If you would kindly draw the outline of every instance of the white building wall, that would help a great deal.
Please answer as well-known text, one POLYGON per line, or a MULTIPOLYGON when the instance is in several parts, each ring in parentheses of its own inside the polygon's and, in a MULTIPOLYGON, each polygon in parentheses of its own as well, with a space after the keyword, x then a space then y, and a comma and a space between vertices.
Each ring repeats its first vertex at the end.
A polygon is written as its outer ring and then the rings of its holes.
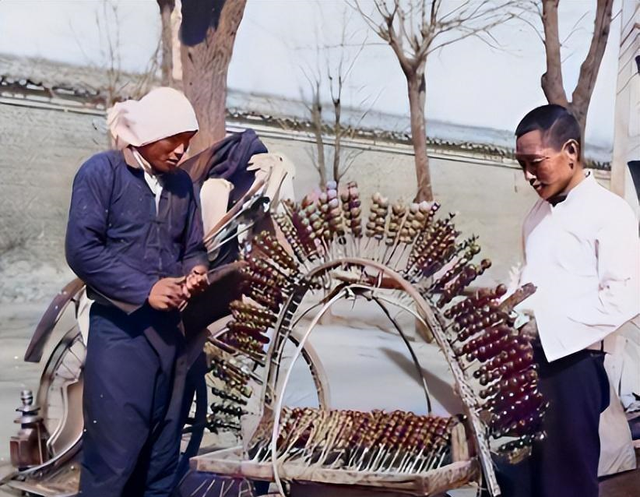
POLYGON ((632 160, 640 160, 640 79, 636 57, 640 56, 640 2, 636 0, 624 0, 621 13, 621 24, 622 28, 620 45, 619 66, 617 86, 615 128, 612 170, 612 190, 627 200, 635 210, 637 215, 640 215, 640 209, 634 186, 626 163, 632 160))

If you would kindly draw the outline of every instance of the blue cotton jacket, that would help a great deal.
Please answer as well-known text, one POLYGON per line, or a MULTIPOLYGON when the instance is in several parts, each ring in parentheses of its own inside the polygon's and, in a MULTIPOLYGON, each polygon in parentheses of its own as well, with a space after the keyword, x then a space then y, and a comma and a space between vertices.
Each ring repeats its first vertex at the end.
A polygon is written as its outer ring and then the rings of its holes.
POLYGON ((71 269, 93 290, 130 313, 145 303, 154 284, 160 279, 167 277, 178 277, 189 273, 194 266, 207 263, 206 252, 203 243, 203 228, 196 195, 189 175, 181 170, 163 176, 163 187, 157 213, 154 196, 144 178, 144 170, 127 165, 122 151, 110 151, 94 155, 82 165, 74 180, 66 239, 66 258, 71 269))

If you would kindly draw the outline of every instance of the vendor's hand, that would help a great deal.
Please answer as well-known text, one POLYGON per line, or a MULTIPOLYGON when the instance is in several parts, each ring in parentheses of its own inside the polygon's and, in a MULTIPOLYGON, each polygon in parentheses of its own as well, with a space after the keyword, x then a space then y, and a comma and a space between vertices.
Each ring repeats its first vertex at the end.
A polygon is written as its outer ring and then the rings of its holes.
POLYGON ((185 299, 183 295, 183 288, 184 278, 165 278, 158 281, 152 288, 148 298, 149 304, 153 309, 165 311, 179 308, 183 303, 185 299))
POLYGON ((185 283, 183 287, 183 296, 187 299, 203 292, 208 287, 209 283, 207 271, 207 267, 202 265, 193 268, 190 274, 187 275, 185 283))

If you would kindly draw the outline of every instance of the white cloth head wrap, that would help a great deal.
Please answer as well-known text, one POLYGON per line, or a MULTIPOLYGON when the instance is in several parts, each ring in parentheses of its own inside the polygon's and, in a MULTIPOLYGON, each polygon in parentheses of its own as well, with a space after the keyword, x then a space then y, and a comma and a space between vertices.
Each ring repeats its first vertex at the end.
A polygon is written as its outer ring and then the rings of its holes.
POLYGON ((183 93, 172 88, 162 87, 153 90, 139 100, 129 100, 116 104, 108 111, 107 124, 118 149, 123 149, 130 145, 136 147, 144 145, 185 132, 198 131, 198 124, 194 110, 190 103, 183 93))

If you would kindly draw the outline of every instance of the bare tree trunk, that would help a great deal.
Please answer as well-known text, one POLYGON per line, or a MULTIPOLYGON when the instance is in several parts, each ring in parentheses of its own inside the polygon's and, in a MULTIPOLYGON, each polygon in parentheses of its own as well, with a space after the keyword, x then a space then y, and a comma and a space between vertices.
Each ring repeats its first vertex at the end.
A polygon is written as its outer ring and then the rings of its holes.
POLYGON ((603 56, 605 51, 611 24, 613 0, 597 0, 597 8, 593 34, 588 52, 581 66, 578 82, 572 94, 572 101, 569 103, 563 84, 561 50, 558 27, 558 8, 559 0, 543 0, 542 4, 543 8, 542 16, 545 38, 545 45, 547 69, 541 79, 541 86, 549 103, 561 105, 569 109, 577 119, 584 137, 588 110, 603 56))
POLYGON ((157 0, 160 9, 161 21, 161 82, 163 86, 174 86, 172 71, 173 69, 173 42, 171 20, 171 16, 175 6, 175 0, 157 0))
POLYGON ((324 144, 322 133, 323 129, 322 114, 322 105, 320 99, 320 83, 317 81, 314 93, 313 102, 311 106, 311 112, 312 122, 317 150, 317 160, 316 167, 319 173, 320 179, 320 185, 323 189, 327 184, 326 172, 326 168, 324 144))
POLYGON ((548 102, 568 107, 569 103, 564 89, 561 60, 561 43, 559 38, 558 19, 558 8, 559 0, 542 0, 543 9, 542 20, 543 21, 546 59, 546 71, 541 78, 541 86, 548 102))
MULTIPOLYGON (((567 107, 571 113, 576 119, 580 127, 581 135, 583 142, 582 149, 584 149, 584 143, 586 127, 586 123, 588 108, 583 110, 575 107, 572 103, 567 107)), ((584 153, 583 155, 584 150, 580 150, 582 158, 584 158, 584 153)))
MULTIPOLYGON (((366 2, 367 6, 373 3, 378 14, 370 14, 364 11, 359 0, 353 0, 355 7, 374 32, 391 47, 407 80, 410 109, 411 132, 414 151, 418 186, 416 200, 433 201, 433 196, 426 141, 425 102, 426 85, 425 80, 425 69, 428 56, 432 53, 454 43, 472 37, 476 37, 489 43, 495 40, 490 33, 491 30, 521 14, 523 4, 532 2, 529 0, 504 0, 492 2, 473 2, 469 1, 447 2, 454 5, 442 10, 442 0, 415 0, 399 1, 377 0, 366 2)), ((556 5, 559 0, 542 0, 556 5)))
POLYGON ((433 195, 427 150, 425 116, 425 106, 426 84, 424 75, 422 71, 417 71, 407 76, 411 126, 411 137, 414 150, 417 182, 418 189, 416 194, 415 201, 433 201, 433 195))
POLYGON ((191 153, 196 154, 224 138, 226 133, 225 122, 227 86, 227 72, 231 60, 236 34, 244 13, 247 0, 232 0, 224 3, 217 28, 210 27, 203 42, 191 47, 182 44, 181 53, 184 92, 194 107, 199 122, 200 130, 191 143, 191 153))
POLYGON ((339 182, 342 174, 340 170, 342 149, 341 148, 342 129, 341 122, 341 102, 339 98, 333 100, 334 106, 334 146, 333 169, 333 181, 339 182))
POLYGON ((597 77, 608 39, 612 17, 612 12, 613 0, 598 0, 594 28, 594 32, 587 55, 581 66, 580 71, 579 80, 572 94, 572 101, 570 107, 571 111, 577 119, 581 127, 583 136, 586 125, 587 114, 597 77))

